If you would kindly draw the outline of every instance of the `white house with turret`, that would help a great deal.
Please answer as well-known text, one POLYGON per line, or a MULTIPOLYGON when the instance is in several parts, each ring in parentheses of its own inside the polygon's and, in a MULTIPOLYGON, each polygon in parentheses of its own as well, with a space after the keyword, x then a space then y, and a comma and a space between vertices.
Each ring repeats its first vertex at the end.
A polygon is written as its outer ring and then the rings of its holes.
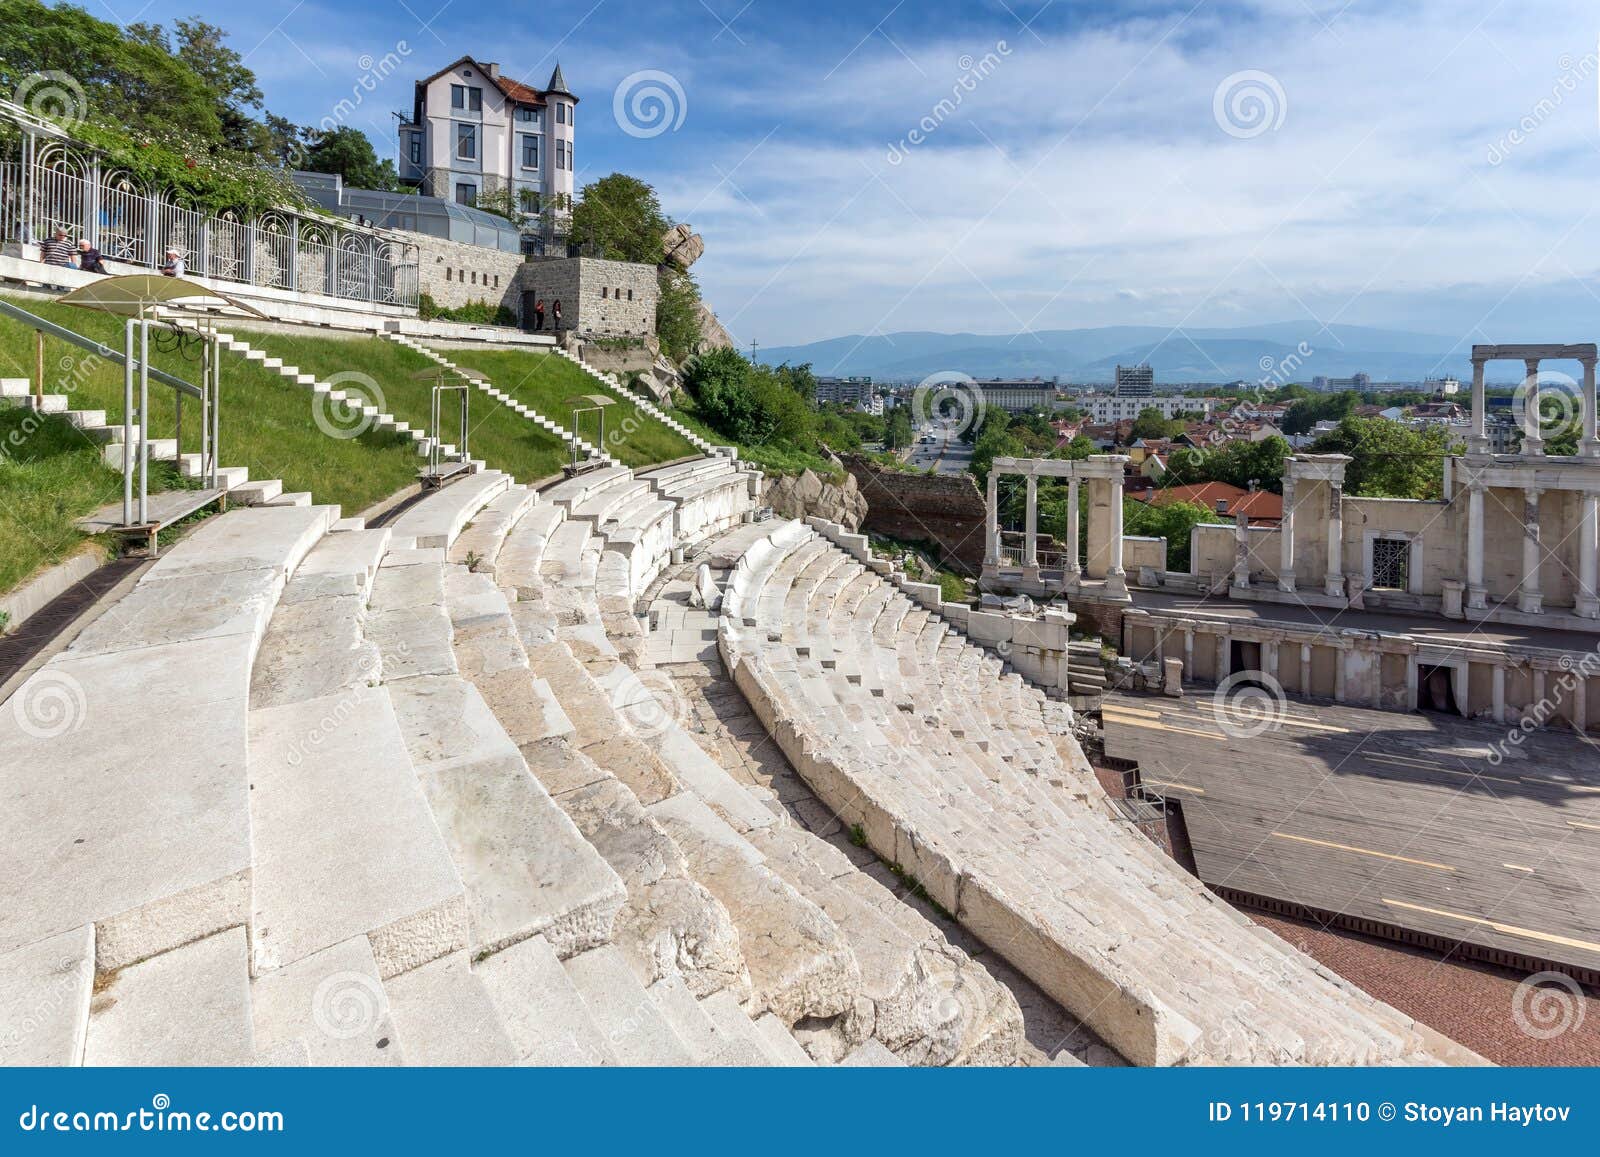
POLYGON ((471 206, 482 196, 510 188, 521 211, 531 214, 569 207, 573 192, 575 114, 578 98, 568 91, 559 63, 544 89, 534 88, 503 75, 498 64, 464 57, 417 83, 411 119, 399 125, 399 157, 397 168, 401 182, 428 194, 471 206))

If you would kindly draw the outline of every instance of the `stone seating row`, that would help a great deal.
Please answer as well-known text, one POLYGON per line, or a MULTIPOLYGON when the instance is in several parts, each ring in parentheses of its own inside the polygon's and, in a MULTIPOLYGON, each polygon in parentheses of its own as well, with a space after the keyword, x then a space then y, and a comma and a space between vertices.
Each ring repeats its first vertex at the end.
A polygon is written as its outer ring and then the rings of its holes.
POLYGON ((1131 1059, 1144 1063, 1357 1063, 1429 1059, 1443 1043, 1225 907, 1105 813, 1063 727, 1052 728, 1038 693, 860 565, 798 524, 786 524, 756 543, 735 568, 725 595, 718 642, 737 682, 807 782, 848 823, 859 823, 872 847, 913 874, 942 905, 1131 1059))

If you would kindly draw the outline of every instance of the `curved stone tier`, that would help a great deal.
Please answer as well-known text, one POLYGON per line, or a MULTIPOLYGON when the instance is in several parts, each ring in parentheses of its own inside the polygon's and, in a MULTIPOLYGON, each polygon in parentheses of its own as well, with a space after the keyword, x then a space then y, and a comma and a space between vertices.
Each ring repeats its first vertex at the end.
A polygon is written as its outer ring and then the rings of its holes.
POLYGON ((1070 731, 1070 711, 1042 694, 802 523, 785 523, 752 544, 734 569, 722 606, 718 643, 735 680, 799 773, 845 823, 858 825, 870 847, 914 876, 943 907, 1131 1060, 1147 1064, 1360 1064, 1473 1059, 1444 1039, 1373 999, 1212 896, 1126 825, 1115 822, 1070 731))

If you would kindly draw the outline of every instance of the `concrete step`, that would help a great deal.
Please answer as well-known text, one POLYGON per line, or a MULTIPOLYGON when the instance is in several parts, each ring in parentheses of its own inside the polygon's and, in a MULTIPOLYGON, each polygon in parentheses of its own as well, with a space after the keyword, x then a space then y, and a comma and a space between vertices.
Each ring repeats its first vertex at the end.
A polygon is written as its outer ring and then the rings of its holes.
POLYGON ((259 505, 276 499, 284 492, 281 480, 269 479, 249 482, 233 488, 229 492, 229 501, 245 505, 259 505))
POLYGON ((367 936, 355 936, 276 970, 261 974, 251 982, 250 994, 255 1043, 259 1052, 268 1053, 298 1046, 306 1050, 306 1063, 316 1066, 395 1066, 404 1060, 390 1012, 389 999, 367 936))
MULTIPOLYGON (((176 459, 178 452, 176 439, 151 439, 148 444, 148 456, 151 461, 170 461, 176 459)), ((123 443, 117 442, 104 447, 102 457, 107 465, 119 470, 124 469, 125 459, 125 447, 123 443)), ((128 445, 133 448, 133 462, 138 464, 138 439, 128 445)))
POLYGON ((92 926, 87 925, 23 946, 0 957, 0 1023, 9 1027, 0 1037, 0 1067, 82 1065, 94 977, 94 939, 92 926))
POLYGON ((250 711, 250 812, 254 849, 252 916, 255 973, 279 968, 357 935, 368 935, 381 976, 390 977, 467 946, 467 908, 464 888, 420 788, 387 689, 365 687, 343 694, 250 711), (322 721, 331 713, 341 722, 330 730, 322 721))
POLYGON ((519 1063, 540 1066, 615 1066, 619 1060, 554 951, 542 937, 533 937, 478 962, 473 969, 498 1013, 519 1063))
POLYGON ((693 1064, 695 1058, 688 1044, 676 1033, 629 966, 623 954, 615 948, 607 945, 566 960, 564 968, 591 1015, 622 1064, 633 1066, 680 1066, 693 1064))
POLYGON ((385 984, 391 1012, 409 1064, 433 1066, 511 1065, 519 1060, 518 1051, 482 977, 473 971, 467 952, 458 952, 435 960, 393 978, 385 984))
POLYGON ((235 927, 121 969, 100 984, 91 1004, 84 1063, 95 1066, 214 1066, 249 1065, 256 1061, 252 1032, 246 935, 243 927, 235 927))
POLYGON ((277 496, 260 504, 271 507, 306 507, 312 505, 312 495, 307 492, 294 492, 286 493, 280 492, 277 496))

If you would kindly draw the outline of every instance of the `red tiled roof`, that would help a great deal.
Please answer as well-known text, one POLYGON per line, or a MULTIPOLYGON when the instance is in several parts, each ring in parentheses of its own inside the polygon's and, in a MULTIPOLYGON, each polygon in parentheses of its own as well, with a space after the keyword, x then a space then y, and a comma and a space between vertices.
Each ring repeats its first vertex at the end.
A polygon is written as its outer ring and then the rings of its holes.
POLYGON ((1228 483, 1214 481, 1166 488, 1155 491, 1149 500, 1152 505, 1161 506, 1179 502, 1191 502, 1214 511, 1219 500, 1228 502, 1227 510, 1230 516, 1242 509, 1251 521, 1281 521, 1283 514, 1282 496, 1268 491, 1248 491, 1228 483))
POLYGON ((521 83, 502 76, 498 80, 498 84, 508 97, 517 102, 533 105, 541 105, 545 103, 544 95, 537 90, 521 83))

